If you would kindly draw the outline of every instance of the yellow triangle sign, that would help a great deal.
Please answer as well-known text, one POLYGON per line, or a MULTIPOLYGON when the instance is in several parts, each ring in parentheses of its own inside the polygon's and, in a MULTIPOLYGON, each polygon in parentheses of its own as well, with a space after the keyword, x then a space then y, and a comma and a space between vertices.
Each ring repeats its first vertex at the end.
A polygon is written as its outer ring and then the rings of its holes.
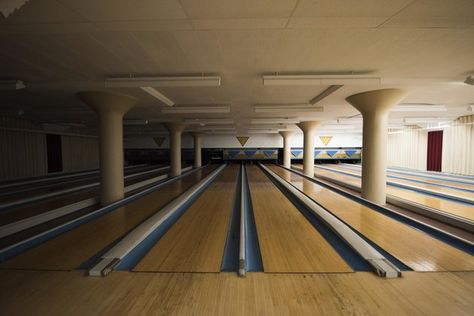
POLYGON ((158 147, 161 147, 165 139, 165 137, 153 137, 154 140, 158 147))
POLYGON ((236 136, 237 139, 243 148, 244 144, 245 145, 249 138, 249 137, 240 136, 236 136))
POLYGON ((325 146, 327 146, 331 140, 332 138, 332 136, 321 136, 319 137, 321 141, 324 145, 325 146))

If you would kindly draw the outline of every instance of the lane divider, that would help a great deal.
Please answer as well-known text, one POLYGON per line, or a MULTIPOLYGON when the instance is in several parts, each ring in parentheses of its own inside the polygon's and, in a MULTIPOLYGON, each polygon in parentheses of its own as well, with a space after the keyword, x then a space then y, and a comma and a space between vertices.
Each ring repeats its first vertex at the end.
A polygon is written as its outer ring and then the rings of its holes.
MULTIPOLYGON (((416 176, 429 178, 437 180, 466 184, 474 185, 474 177, 465 176, 459 175, 444 174, 437 172, 429 172, 417 171, 408 169, 404 169, 392 167, 387 167, 387 171, 395 173, 406 174, 416 176)), ((359 165, 341 164, 343 167, 352 169, 353 170, 360 170, 361 168, 359 165)))
MULTIPOLYGON (((408 200, 394 196, 390 194, 386 194, 386 199, 387 203, 404 208, 419 214, 439 221, 446 224, 474 233, 474 222, 466 218, 462 217, 435 209, 428 206, 424 205, 408 200)), ((318 178, 338 185, 352 190, 357 192, 361 192, 361 187, 335 179, 326 176, 318 175, 318 178)), ((358 198, 362 199, 361 197, 358 198)))
MULTIPOLYGON (((30 217, 11 223, 1 226, 0 227, 0 238, 2 238, 49 221, 94 205, 100 202, 100 197, 94 197, 71 204, 46 212, 30 217)), ((164 174, 128 186, 124 188, 124 192, 127 193, 159 181, 165 180, 169 178, 169 174, 164 174)), ((187 167, 182 169, 183 173, 192 169, 192 167, 187 167)))
MULTIPOLYGON (((453 246, 474 255, 474 243, 457 235, 445 231, 439 228, 403 214, 381 205, 376 204, 357 195, 348 192, 332 184, 333 183, 338 185, 355 191, 360 190, 360 188, 340 181, 327 178, 327 179, 318 178, 307 176, 302 172, 296 169, 289 169, 282 166, 278 166, 284 169, 292 172, 319 185, 357 202, 374 210, 408 225, 425 232, 436 238, 453 246)), ((468 225, 465 230, 472 231, 474 223, 465 223, 468 225)), ((389 201, 390 196, 387 196, 387 201, 389 201)), ((403 200, 406 202, 411 202, 407 200, 403 200)), ((444 217, 447 214, 443 214, 444 217)))
MULTIPOLYGON (((429 180, 425 179, 420 180, 420 179, 407 178, 402 175, 394 175, 392 171, 387 170, 387 178, 397 179, 399 180, 411 182, 418 183, 444 188, 448 188, 454 190, 465 192, 474 193, 473 189, 458 187, 447 184, 442 184, 430 182, 429 180)), ((329 168, 321 166, 317 166, 329 170, 337 170, 350 173, 355 172, 354 175, 359 176, 360 174, 360 170, 355 169, 344 166, 339 166, 336 168, 329 168)), ((405 184, 400 184, 403 185, 405 184)))
POLYGON ((226 166, 225 164, 224 164, 212 172, 205 178, 194 185, 153 215, 139 225, 129 233, 103 255, 97 264, 91 269, 89 271, 89 276, 106 276, 130 254, 135 249, 156 230, 168 219, 181 209, 182 206, 186 204, 187 201, 197 194, 204 188, 211 183, 226 166))
POLYGON ((201 169, 207 167, 207 165, 202 167, 194 169, 181 175, 159 183, 134 194, 84 215, 52 228, 4 248, 0 249, 0 263, 6 260, 38 245, 63 233, 73 229, 81 225, 106 214, 122 206, 132 202, 144 196, 149 194, 170 183, 176 181, 201 169))
POLYGON ((398 268, 387 259, 383 255, 356 233, 346 224, 330 213, 288 182, 284 180, 264 165, 258 164, 279 183, 293 195, 315 215, 323 221, 328 226, 347 244, 359 254, 375 271, 379 276, 387 278, 394 278, 401 277, 402 273, 398 268))
MULTIPOLYGON (((99 186, 101 182, 95 182, 93 183, 62 190, 44 194, 10 202, 8 203, 0 204, 0 211, 3 211, 7 209, 39 201, 46 199, 55 197, 83 190, 88 189, 99 186)), ((154 169, 151 171, 147 171, 147 173, 157 172, 164 171, 170 167, 162 167, 160 168, 154 169)), ((129 179, 139 175, 129 175, 124 178, 129 179)))
POLYGON ((246 165, 242 164, 241 169, 241 189, 240 212, 240 223, 239 246, 239 263, 238 276, 245 277, 247 269, 246 260, 246 215, 245 217, 247 201, 246 200, 245 187, 246 179, 245 166, 246 165))
MULTIPOLYGON (((460 202, 465 203, 470 205, 474 205, 474 199, 453 194, 438 191, 407 184, 403 184, 393 181, 387 180, 387 185, 389 185, 401 188, 419 192, 451 200, 456 202, 460 202)), ((362 176, 348 172, 320 166, 315 167, 332 172, 354 177, 360 179, 362 176)), ((316 175, 319 177, 321 175, 316 175)))
MULTIPOLYGON (((8 183, 0 185, 0 190, 7 188, 14 188, 12 187, 27 185, 36 183, 58 181, 56 180, 78 177, 83 177, 91 174, 95 174, 99 173, 100 169, 95 169, 93 170, 87 170, 78 172, 64 173, 63 172, 56 174, 49 174, 45 176, 33 177, 17 178, 18 181, 8 183), (22 180, 24 181, 19 181, 22 180)), ((139 165, 133 165, 124 167, 124 170, 132 168, 143 167, 148 164, 141 164, 139 165)))

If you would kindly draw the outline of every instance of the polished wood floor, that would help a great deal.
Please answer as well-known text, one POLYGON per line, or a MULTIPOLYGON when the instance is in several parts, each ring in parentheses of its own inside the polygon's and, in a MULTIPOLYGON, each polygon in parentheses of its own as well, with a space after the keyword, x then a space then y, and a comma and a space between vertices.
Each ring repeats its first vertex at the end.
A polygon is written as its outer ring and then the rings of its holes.
MULTIPOLYGON (((436 184, 445 185, 462 189, 467 189, 474 190, 474 185, 471 184, 461 183, 462 181, 466 181, 461 178, 449 180, 447 179, 442 180, 442 176, 438 179, 431 176, 424 176, 420 173, 421 174, 409 174, 396 172, 395 170, 389 170, 386 174, 396 177, 400 177, 413 180, 420 181, 425 181, 436 184)), ((341 169, 350 170, 355 170, 360 171, 361 169, 360 165, 341 164, 336 166, 341 169)))
POLYGON ((157 191, 128 204, 86 224, 80 226, 0 264, 0 269, 8 268, 23 269, 62 270, 71 270, 76 268, 126 233, 147 218, 155 213, 162 207, 209 173, 215 167, 207 167, 168 184, 164 186, 157 191))
POLYGON ((399 279, 382 279, 372 273, 292 274, 248 273, 246 278, 239 278, 233 273, 149 273, 115 272, 106 278, 93 278, 84 276, 84 271, 59 272, 51 271, 0 271, 0 315, 16 316, 33 315, 81 315, 279 315, 457 315, 471 315, 474 308, 474 272, 419 273, 409 272, 399 279))
POLYGON ((272 165, 272 170, 283 178, 291 183, 350 226, 401 261, 415 271, 474 271, 474 257, 468 254, 434 238, 423 232, 402 223, 329 190, 288 170, 272 165))
MULTIPOLYGON (((449 213, 472 220, 474 220, 474 207, 463 203, 459 203, 445 199, 420 193, 391 186, 387 186, 386 193, 398 197, 436 209, 444 212, 449 213)), ((334 179, 359 187, 361 186, 361 179, 348 175, 344 175, 337 172, 322 169, 315 167, 315 176, 321 175, 322 176, 334 179)))
MULTIPOLYGON (((437 192, 448 194, 455 196, 465 197, 467 198, 474 199, 474 193, 456 188, 450 188, 443 186, 438 185, 430 179, 423 179, 422 181, 431 183, 423 183, 412 181, 410 181, 411 177, 403 175, 403 179, 389 177, 389 175, 393 175, 393 173, 387 172, 387 180, 394 183, 403 185, 414 186, 425 189, 431 190, 437 192)), ((361 176, 361 170, 350 170, 344 167, 341 167, 337 165, 325 165, 324 164, 324 168, 328 168, 349 174, 355 175, 359 177, 361 176)), ((447 185, 452 186, 451 184, 442 183, 443 185, 447 185)), ((471 185, 470 189, 474 189, 471 185)), ((400 177, 400 174, 395 176, 400 177)), ((320 168, 323 167, 321 164, 320 168)))
POLYGON ((247 171, 248 180, 263 264, 265 272, 348 272, 353 271, 346 263, 300 212, 278 189, 257 166, 248 166, 247 171))
POLYGON ((205 191, 179 219, 136 266, 133 271, 192 272, 219 272, 224 252, 228 226, 231 214, 237 181, 239 166, 233 165, 225 168, 205 191))

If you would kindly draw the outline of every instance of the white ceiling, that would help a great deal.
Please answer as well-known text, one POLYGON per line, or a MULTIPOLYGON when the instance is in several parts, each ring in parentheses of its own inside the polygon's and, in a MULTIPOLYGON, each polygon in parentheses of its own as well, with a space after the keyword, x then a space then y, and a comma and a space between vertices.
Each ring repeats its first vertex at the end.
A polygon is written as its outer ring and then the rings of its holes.
MULTIPOLYGON (((403 102, 445 104, 449 112, 425 113, 395 113, 391 115, 392 122, 408 116, 459 116, 473 113, 467 111, 468 105, 474 103, 474 87, 462 83, 467 75, 474 73, 474 0, 222 0, 101 0, 31 0, 6 19, 0 16, 0 77, 4 79, 22 79, 28 87, 20 91, 0 91, 0 114, 16 115, 21 108, 25 117, 47 122, 83 122, 93 127, 96 121, 95 114, 73 96, 76 91, 101 88, 106 77, 121 75, 149 75, 216 74, 222 77, 221 87, 190 87, 162 88, 161 92, 178 104, 230 104, 238 133, 245 133, 250 117, 269 117, 268 114, 254 114, 252 104, 291 103, 306 103, 328 87, 320 86, 303 86, 263 87, 261 74, 360 71, 382 78, 382 86, 345 86, 320 102, 325 111, 312 114, 315 120, 331 120, 359 113, 343 100, 353 93, 384 87, 401 87, 409 90, 409 97, 403 102)), ((227 115, 163 115, 160 110, 163 104, 139 89, 116 89, 122 93, 128 93, 141 99, 139 103, 125 118, 158 121, 200 117, 223 117, 227 115)), ((293 113, 291 117, 312 118, 306 113, 293 113)), ((159 128, 152 124, 147 129, 159 128)))

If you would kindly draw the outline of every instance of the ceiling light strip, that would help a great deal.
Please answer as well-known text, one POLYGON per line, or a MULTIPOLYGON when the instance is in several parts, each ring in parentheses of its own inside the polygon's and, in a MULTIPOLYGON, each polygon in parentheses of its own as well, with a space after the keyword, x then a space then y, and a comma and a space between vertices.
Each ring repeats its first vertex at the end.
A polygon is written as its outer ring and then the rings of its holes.
POLYGON ((209 86, 221 86, 221 76, 179 76, 173 77, 129 77, 107 78, 105 81, 105 88, 129 88, 138 87, 136 88, 145 87, 186 87, 209 86))

